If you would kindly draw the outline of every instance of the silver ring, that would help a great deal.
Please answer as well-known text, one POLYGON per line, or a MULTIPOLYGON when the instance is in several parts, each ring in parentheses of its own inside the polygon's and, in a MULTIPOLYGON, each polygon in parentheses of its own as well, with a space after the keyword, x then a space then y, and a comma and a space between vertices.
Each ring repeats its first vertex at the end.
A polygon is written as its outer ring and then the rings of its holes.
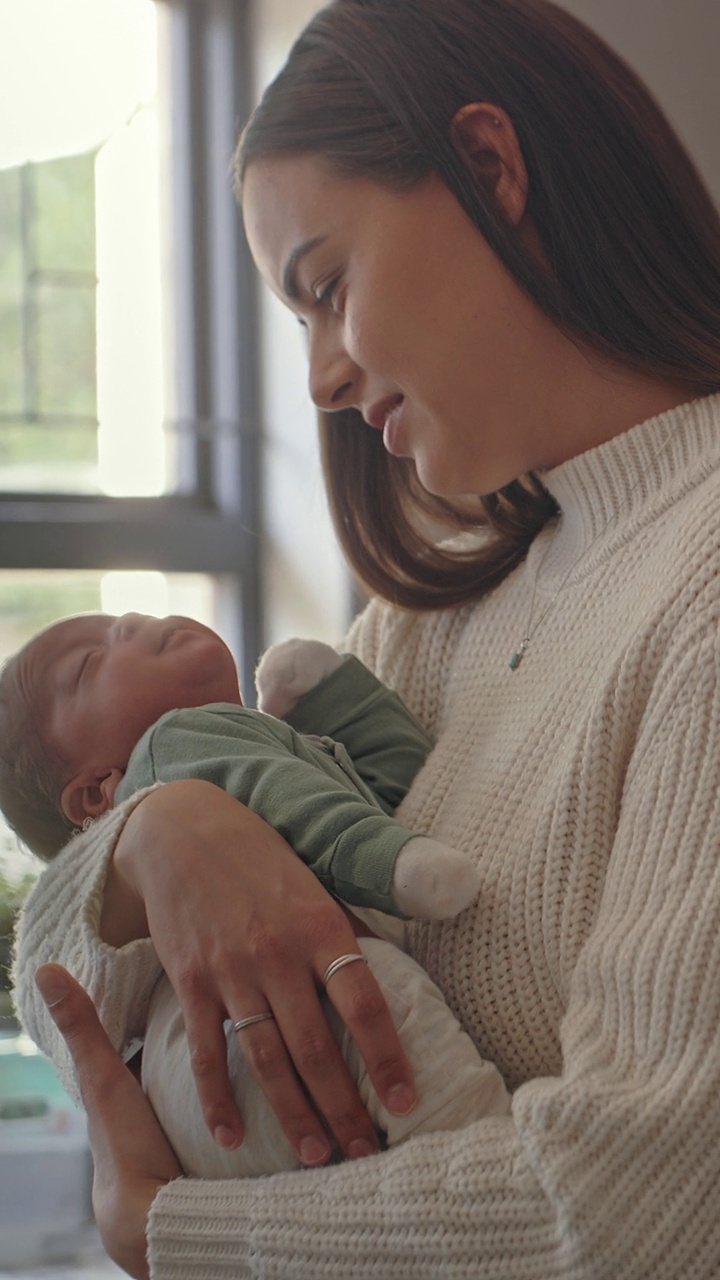
POLYGON ((249 1026, 268 1020, 274 1019, 274 1014, 268 1010, 267 1012, 259 1013, 233 1022, 232 1027, 233 1032, 237 1032, 249 1026))
POLYGON ((360 961, 367 963, 366 957, 362 954, 358 953, 351 953, 340 956, 329 965, 321 980, 321 986, 326 987, 331 977, 339 970, 343 967, 356 961, 360 961))

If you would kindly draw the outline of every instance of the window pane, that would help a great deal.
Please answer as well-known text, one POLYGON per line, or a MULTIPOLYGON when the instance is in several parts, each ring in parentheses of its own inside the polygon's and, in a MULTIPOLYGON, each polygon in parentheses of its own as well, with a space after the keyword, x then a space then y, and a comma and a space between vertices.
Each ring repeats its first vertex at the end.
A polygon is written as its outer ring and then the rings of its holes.
POLYGON ((40 283, 35 297, 37 392, 37 407, 41 416, 49 420, 46 430, 49 436, 55 423, 66 417, 96 418, 96 355, 95 288, 84 286, 81 280, 40 283))
POLYGON ((34 181, 34 256, 37 269, 41 272, 82 272, 90 275, 94 281, 96 260, 94 203, 95 199, 95 153, 69 157, 32 166, 34 181))
POLYGON ((155 571, 20 571, 0 570, 0 665, 38 630, 65 616, 81 612, 101 611, 114 614, 133 611, 160 616, 173 613, 185 614, 219 629, 220 623, 216 616, 216 588, 212 577, 200 574, 162 573, 155 571))
POLYGON ((16 170, 0 171, 0 408, 19 410, 23 403, 23 372, 22 327, 23 285, 21 227, 21 195, 20 172, 16 170))
POLYGON ((0 137, 0 491, 101 492, 117 495, 154 495, 176 489, 175 450, 167 447, 165 388, 164 312, 172 292, 163 276, 171 259, 167 229, 161 234, 161 210, 171 206, 162 194, 169 105, 158 89, 157 67, 165 56, 164 26, 155 0, 31 0, 0 12, 0 42, 13 45, 16 80, 5 89, 16 103, 12 136, 0 137), (34 33, 41 21, 45 36, 40 49, 34 33))

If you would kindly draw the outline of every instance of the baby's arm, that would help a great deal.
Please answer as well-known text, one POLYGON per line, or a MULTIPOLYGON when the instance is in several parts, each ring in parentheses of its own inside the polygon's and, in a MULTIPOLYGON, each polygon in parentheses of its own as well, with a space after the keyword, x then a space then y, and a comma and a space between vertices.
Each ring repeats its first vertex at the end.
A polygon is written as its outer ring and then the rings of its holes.
POLYGON ((426 854, 426 876, 412 876, 409 896, 414 914, 437 918, 454 915, 477 895, 476 871, 466 859, 436 843, 419 840, 377 806, 368 788, 357 777, 344 747, 331 741, 304 737, 283 722, 246 708, 222 705, 173 711, 160 719, 136 748, 121 786, 133 789, 153 782, 192 778, 211 782, 239 800, 276 829, 330 891, 355 906, 370 907, 393 914, 406 912, 406 897, 396 895, 394 872, 405 867, 404 845, 413 844, 426 854), (419 902, 412 894, 417 885, 426 892, 419 902), (458 866, 465 880, 451 874, 458 866))
MULTIPOLYGON (((344 660, 331 646, 319 641, 294 638, 270 647, 262 656, 256 669, 255 678, 259 709, 280 719, 287 719, 300 700, 341 666, 344 660)), ((329 729, 317 725, 313 731, 331 735, 329 729)))
MULTIPOLYGON (((332 648, 319 642, 293 639, 270 648, 261 660, 256 675, 260 708, 284 719, 302 733, 324 733, 345 745, 355 770, 387 813, 394 813, 433 746, 431 739, 402 701, 353 656, 340 657, 332 648)), ((406 843, 397 857, 393 880, 393 898, 398 910, 409 917, 444 918, 458 913, 475 899, 479 888, 475 868, 462 853, 427 837, 417 836, 406 843)))
MULTIPOLYGON (((386 998, 406 1053, 413 1066, 418 1088, 418 1105, 405 1117, 391 1116, 379 1101, 354 1042, 327 999, 325 1003, 333 1030, 369 1113, 391 1147, 416 1134, 460 1128, 487 1116, 509 1114, 510 1100, 499 1072, 482 1058, 445 1003, 437 987, 412 959, 390 944, 376 939, 357 940, 386 998)), ((247 1130, 242 1146, 229 1152, 217 1146, 206 1127, 197 1100, 180 1009, 169 982, 164 977, 158 985, 151 1009, 143 1058, 143 1082, 154 1109, 187 1175, 212 1178, 248 1177, 298 1169, 299 1164, 264 1095, 243 1061, 236 1034, 228 1029, 228 1059, 232 1087, 247 1130)))
POLYGON ((256 675, 259 708, 285 720, 300 733, 326 735, 343 744, 350 755, 355 770, 370 788, 376 800, 387 813, 394 813, 432 749, 433 743, 426 731, 401 700, 355 657, 348 655, 341 657, 329 646, 319 642, 294 639, 272 647, 261 660, 256 675))

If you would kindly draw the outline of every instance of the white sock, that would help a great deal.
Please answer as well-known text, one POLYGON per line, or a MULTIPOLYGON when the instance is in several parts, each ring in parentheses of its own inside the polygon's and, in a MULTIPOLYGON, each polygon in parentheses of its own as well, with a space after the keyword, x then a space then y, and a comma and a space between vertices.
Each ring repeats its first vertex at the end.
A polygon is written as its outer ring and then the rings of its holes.
POLYGON ((392 885, 392 896, 397 908, 407 916, 430 919, 451 918, 470 905, 478 895, 480 882, 476 868, 464 854, 431 838, 418 836, 410 839, 401 850, 396 863, 392 885))
POLYGON ((273 646, 264 653, 255 672, 259 709, 281 719, 291 711, 303 695, 308 692, 340 666, 343 660, 331 646, 318 641, 293 638, 273 646))

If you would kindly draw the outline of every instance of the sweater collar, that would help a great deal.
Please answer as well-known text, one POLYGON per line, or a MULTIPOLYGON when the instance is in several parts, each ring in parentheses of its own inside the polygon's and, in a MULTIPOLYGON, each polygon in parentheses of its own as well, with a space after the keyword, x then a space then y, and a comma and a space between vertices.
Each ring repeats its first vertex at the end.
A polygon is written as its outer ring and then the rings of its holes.
POLYGON ((558 503, 562 516, 555 538, 557 552, 582 554, 607 531, 617 536, 674 502, 720 464, 720 392, 682 405, 655 417, 541 475, 540 479, 558 503))

